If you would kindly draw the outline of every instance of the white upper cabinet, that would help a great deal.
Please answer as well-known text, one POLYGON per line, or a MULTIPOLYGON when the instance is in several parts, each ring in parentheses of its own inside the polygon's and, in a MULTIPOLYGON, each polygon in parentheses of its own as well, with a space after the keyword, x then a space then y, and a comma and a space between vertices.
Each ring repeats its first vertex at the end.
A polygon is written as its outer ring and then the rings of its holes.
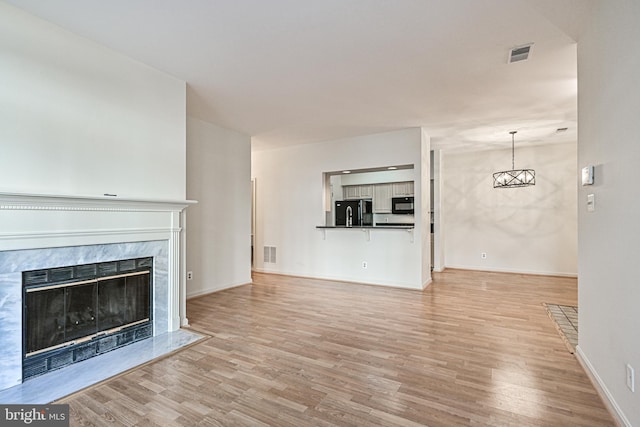
POLYGON ((344 200, 363 199, 373 199, 373 213, 392 213, 392 197, 399 197, 414 196, 414 181, 407 181, 405 182, 398 182, 377 184, 357 185, 346 185, 342 187, 344 200))
POLYGON ((414 181, 407 181, 405 182, 399 182, 393 183, 393 197, 412 196, 414 195, 414 181))
POLYGON ((373 198, 373 186, 369 184, 367 185, 353 185, 343 186, 343 196, 345 200, 354 199, 373 198))
POLYGON ((360 198, 372 198, 373 196, 373 185, 360 185, 360 198))
POLYGON ((343 186, 343 197, 345 200, 350 199, 356 199, 360 198, 359 196, 360 192, 359 190, 359 186, 355 185, 351 185, 347 186, 343 186))
POLYGON ((373 209, 374 213, 392 213, 392 184, 377 184, 374 186, 373 209))

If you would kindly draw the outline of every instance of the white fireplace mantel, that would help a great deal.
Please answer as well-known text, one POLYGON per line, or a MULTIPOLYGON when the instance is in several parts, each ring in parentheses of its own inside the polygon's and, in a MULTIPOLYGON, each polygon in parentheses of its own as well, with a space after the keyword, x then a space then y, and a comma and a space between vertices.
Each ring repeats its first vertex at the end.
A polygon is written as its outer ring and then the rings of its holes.
POLYGON ((0 251, 69 246, 156 240, 169 240, 172 233, 179 233, 181 229, 180 213, 187 207, 198 202, 187 200, 161 200, 125 198, 109 196, 82 196, 14 193, 0 193, 0 251))
MULTIPOLYGON (((127 252, 133 248, 154 248, 149 250, 162 252, 162 267, 155 273, 163 275, 158 284, 162 283, 163 289, 157 293, 164 295, 157 320, 162 318, 162 325, 154 324, 154 332, 174 331, 187 324, 184 271, 184 209, 197 202, 188 200, 156 200, 101 196, 97 197, 81 196, 8 193, 0 192, 0 308, 4 314, 21 319, 21 291, 19 266, 15 259, 30 265, 37 261, 38 268, 82 264, 87 252, 93 260, 89 262, 103 261, 122 248, 127 252), (60 254, 73 254, 70 260, 60 259, 60 254), (61 265, 47 266, 50 261, 61 265)), ((19 364, 15 360, 22 350, 18 344, 16 349, 0 351, 0 367, 4 372, 8 366, 13 366, 14 371, 19 369, 19 364)), ((16 379, 12 371, 10 379, 0 376, 0 389, 15 384, 16 379)), ((145 253, 136 253, 141 249, 134 249, 136 256, 149 256, 145 253)), ((15 331, 17 343, 22 332, 15 331)), ((0 341, 9 339, 8 333, 0 341)))
POLYGON ((45 210, 98 210, 121 211, 156 211, 181 210, 198 201, 186 200, 171 200, 119 197, 115 195, 91 196, 44 194, 0 192, 0 210, 26 209, 45 210))

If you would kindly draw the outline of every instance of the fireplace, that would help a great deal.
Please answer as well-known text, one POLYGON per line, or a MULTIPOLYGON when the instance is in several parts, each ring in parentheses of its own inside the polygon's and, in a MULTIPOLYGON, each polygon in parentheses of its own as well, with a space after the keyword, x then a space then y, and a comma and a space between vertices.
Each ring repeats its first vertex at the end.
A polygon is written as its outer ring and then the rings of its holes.
POLYGON ((27 271, 22 272, 23 294, 23 381, 45 373, 152 336, 152 297, 153 257, 140 258, 27 271))
MULTIPOLYGON (((178 330, 181 325, 187 325, 183 259, 184 251, 182 229, 183 211, 193 201, 143 200, 128 198, 0 193, 0 220, 5 228, 0 235, 0 390, 5 390, 22 383, 26 378, 74 359, 78 360, 96 353, 102 354, 125 341, 141 339, 141 335, 151 334, 155 337, 178 330), (131 308, 122 322, 115 317, 98 320, 96 314, 100 307, 82 304, 67 309, 71 325, 78 321, 77 329, 65 330, 65 335, 50 334, 49 340, 25 337, 24 313, 27 295, 25 288, 23 273, 46 270, 56 279, 46 283, 33 283, 36 288, 70 283, 68 266, 111 263, 115 260, 136 260, 150 257, 153 261, 148 276, 150 283, 148 316, 131 308), (123 328, 109 335, 103 335, 103 331, 91 332, 84 343, 79 336, 94 330, 91 316, 96 318, 94 324, 107 325, 107 332, 117 328, 123 328), (137 325, 130 324, 148 318, 150 323, 137 325), (76 346, 71 354, 62 352, 72 345, 76 346), (24 364, 34 366, 26 371, 24 364)), ((58 297, 59 302, 70 298, 76 299, 76 288, 70 286, 66 297, 58 297)), ((82 289, 78 295, 93 300, 93 291, 82 289)), ((84 280, 102 278, 106 275, 97 274, 84 280)))

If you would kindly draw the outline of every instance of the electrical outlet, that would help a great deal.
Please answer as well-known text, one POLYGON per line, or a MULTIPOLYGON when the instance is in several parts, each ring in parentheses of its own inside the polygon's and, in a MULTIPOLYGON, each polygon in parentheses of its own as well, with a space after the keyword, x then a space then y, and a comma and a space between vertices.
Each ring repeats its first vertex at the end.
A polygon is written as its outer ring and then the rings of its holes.
POLYGON ((483 252, 481 254, 481 259, 487 259, 487 253, 483 252))
POLYGON ((635 384, 634 371, 633 367, 629 364, 627 364, 626 367, 626 383, 628 388, 633 392, 635 392, 635 384))
POLYGON ((366 261, 363 261, 362 263, 362 267, 363 269, 367 269, 368 267, 368 265, 366 261))
POLYGON ((192 280, 193 278, 193 273, 192 271, 188 271, 187 274, 187 280, 192 280))

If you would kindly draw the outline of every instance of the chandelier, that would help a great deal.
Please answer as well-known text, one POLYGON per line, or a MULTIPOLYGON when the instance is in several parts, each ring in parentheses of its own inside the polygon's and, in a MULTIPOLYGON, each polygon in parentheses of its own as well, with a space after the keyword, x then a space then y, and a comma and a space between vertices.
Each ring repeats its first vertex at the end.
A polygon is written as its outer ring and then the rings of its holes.
POLYGON ((518 131, 511 131, 510 133, 512 137, 512 170, 503 171, 497 172, 493 174, 493 188, 514 188, 535 185, 535 171, 532 169, 515 169, 514 154, 514 136, 518 131))

